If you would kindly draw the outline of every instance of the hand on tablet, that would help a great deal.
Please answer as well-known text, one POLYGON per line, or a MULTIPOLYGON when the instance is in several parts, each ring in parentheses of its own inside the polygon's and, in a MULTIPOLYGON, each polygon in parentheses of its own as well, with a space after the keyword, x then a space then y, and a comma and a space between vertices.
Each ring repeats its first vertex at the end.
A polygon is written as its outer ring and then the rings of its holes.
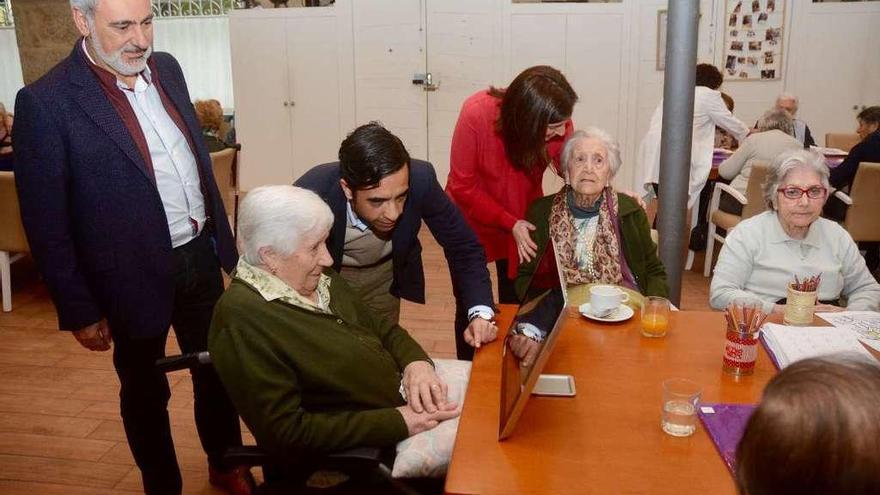
POLYGON ((482 344, 491 342, 496 339, 498 329, 495 323, 477 316, 472 320, 464 332, 464 338, 466 342, 473 347, 480 348, 482 344))

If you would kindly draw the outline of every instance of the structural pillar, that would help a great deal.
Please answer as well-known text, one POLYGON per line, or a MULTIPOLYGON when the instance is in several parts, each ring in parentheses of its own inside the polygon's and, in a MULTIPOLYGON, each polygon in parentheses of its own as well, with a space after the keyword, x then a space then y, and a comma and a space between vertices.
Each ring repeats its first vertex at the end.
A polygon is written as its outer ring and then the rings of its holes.
POLYGON ((688 240, 686 220, 691 154, 692 132, 699 7, 699 0, 669 0, 668 8, 666 60, 660 157, 660 188, 658 218, 657 223, 660 237, 659 256, 666 269, 670 291, 670 300, 680 307, 682 274, 684 266, 684 250, 688 240))

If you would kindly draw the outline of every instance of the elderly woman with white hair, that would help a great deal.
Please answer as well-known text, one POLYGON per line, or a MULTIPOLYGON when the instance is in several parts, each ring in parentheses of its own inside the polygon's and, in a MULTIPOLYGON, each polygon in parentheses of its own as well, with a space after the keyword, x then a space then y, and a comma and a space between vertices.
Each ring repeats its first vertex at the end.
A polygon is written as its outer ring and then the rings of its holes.
POLYGON ((621 165, 619 145, 606 131, 592 127, 574 133, 567 141, 561 154, 561 169, 566 185, 557 193, 537 200, 528 209, 527 220, 536 226, 533 236, 538 247, 538 254, 531 262, 520 265, 516 282, 518 293, 522 292, 536 269, 536 265, 551 239, 568 285, 595 283, 615 284, 635 290, 645 295, 666 296, 668 292, 665 270, 656 253, 656 245, 651 238, 649 224, 645 212, 633 198, 614 191, 611 181, 621 165))
POLYGON ((764 197, 770 209, 740 223, 728 233, 718 259, 710 289, 710 303, 713 308, 723 309, 735 298, 750 298, 762 301, 764 312, 783 313, 788 285, 797 277, 821 276, 818 292, 819 311, 834 311, 844 307, 850 310, 880 310, 880 287, 868 271, 856 245, 849 234, 835 222, 820 217, 829 189, 829 172, 823 156, 813 151, 801 150, 782 152, 773 162, 764 187, 764 197))
POLYGON ((446 401, 447 386, 435 374, 432 361, 403 328, 376 317, 337 273, 327 269, 334 263, 325 245, 334 218, 330 209, 315 193, 301 188, 280 185, 255 188, 243 199, 239 220, 241 255, 232 283, 217 303, 208 340, 214 366, 239 412, 260 446, 294 459, 361 446, 387 447, 458 415, 457 404, 446 401))

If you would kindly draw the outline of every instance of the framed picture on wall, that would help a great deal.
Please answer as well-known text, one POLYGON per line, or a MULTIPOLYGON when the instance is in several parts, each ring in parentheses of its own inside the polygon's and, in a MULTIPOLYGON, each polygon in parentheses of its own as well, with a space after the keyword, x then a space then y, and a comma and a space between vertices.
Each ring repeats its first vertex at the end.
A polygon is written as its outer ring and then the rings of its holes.
POLYGON ((724 49, 724 71, 725 80, 749 81, 766 81, 780 79, 782 75, 783 34, 785 10, 785 0, 726 0, 726 23, 724 49))
POLYGON ((667 25, 667 10, 659 10, 657 16, 657 27, 656 60, 656 70, 661 71, 665 70, 666 61, 665 59, 666 55, 667 25))

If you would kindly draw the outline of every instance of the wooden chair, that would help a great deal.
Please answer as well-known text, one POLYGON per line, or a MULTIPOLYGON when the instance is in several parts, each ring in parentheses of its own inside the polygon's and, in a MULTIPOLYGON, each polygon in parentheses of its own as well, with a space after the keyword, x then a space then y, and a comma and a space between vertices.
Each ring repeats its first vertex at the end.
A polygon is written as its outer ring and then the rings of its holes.
POLYGON ((704 269, 704 276, 709 277, 711 273, 714 245, 715 241, 723 243, 725 238, 716 232, 719 227, 727 232, 743 220, 760 213, 767 209, 763 196, 762 186, 769 170, 769 163, 757 161, 751 166, 751 171, 747 185, 746 196, 730 186, 719 182, 715 187, 707 212, 709 229, 708 231, 704 269), (727 193, 743 205, 742 215, 736 215, 719 210, 719 204, 722 192, 727 193))
POLYGON ((855 241, 880 241, 880 217, 877 213, 880 209, 880 169, 880 163, 861 162, 848 195, 838 190, 833 194, 848 205, 843 225, 855 241))
POLYGON ((2 293, 2 308, 5 313, 12 310, 11 287, 11 263, 21 258, 24 253, 30 252, 21 219, 18 199, 13 172, 0 172, 0 293, 2 293))
POLYGON ((852 147, 859 143, 861 139, 858 134, 852 133, 827 133, 825 136, 825 146, 831 148, 836 148, 848 152, 850 151, 852 147))
POLYGON ((218 151, 210 154, 214 176, 230 223, 230 227, 235 231, 237 215, 236 209, 237 205, 237 181, 236 166, 237 151, 241 148, 237 146, 218 151))

